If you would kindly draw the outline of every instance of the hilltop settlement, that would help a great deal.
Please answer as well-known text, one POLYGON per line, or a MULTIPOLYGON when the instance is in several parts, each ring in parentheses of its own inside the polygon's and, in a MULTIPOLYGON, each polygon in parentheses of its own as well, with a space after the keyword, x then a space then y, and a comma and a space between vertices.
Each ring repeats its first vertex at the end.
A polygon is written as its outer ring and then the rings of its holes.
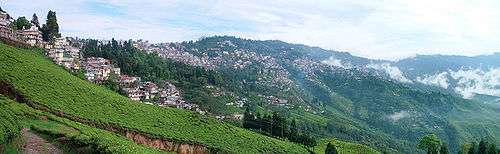
MULTIPOLYGON (((151 81, 144 81, 139 77, 132 76, 121 73, 120 68, 115 66, 111 60, 100 57, 85 57, 80 51, 85 40, 76 38, 66 37, 61 37, 58 26, 55 12, 49 11, 45 25, 40 26, 37 15, 33 14, 32 18, 29 22, 25 17, 21 17, 14 19, 5 11, 0 8, 0 39, 7 43, 29 47, 35 47, 44 49, 45 55, 49 58, 56 64, 75 74, 81 73, 84 79, 95 84, 105 84, 109 82, 117 83, 120 93, 128 97, 132 100, 154 105, 192 110, 204 115, 207 112, 201 110, 197 104, 187 102, 182 99, 181 93, 176 86, 168 81, 161 81, 159 84, 151 81)), ((103 40, 99 43, 109 43, 110 41, 103 40)))

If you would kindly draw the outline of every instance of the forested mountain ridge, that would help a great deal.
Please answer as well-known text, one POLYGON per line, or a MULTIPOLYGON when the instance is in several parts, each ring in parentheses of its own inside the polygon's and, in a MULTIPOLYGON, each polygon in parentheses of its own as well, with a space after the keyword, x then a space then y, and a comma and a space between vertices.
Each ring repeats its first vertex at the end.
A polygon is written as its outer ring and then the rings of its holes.
MULTIPOLYGON (((498 112, 485 105, 438 91, 419 88, 415 90, 411 80, 397 76, 386 75, 386 66, 393 66, 392 62, 380 60, 374 60, 353 56, 347 53, 326 50, 319 48, 295 44, 290 44, 280 41, 257 41, 225 36, 216 36, 203 38, 197 41, 193 41, 178 43, 155 44, 141 49, 149 53, 155 53, 168 59, 170 51, 189 53, 205 62, 206 69, 218 71, 223 76, 234 80, 230 84, 226 84, 222 89, 235 93, 238 97, 252 100, 247 104, 254 112, 261 113, 279 111, 288 116, 298 120, 302 130, 311 132, 318 137, 325 137, 330 136, 359 142, 377 147, 382 150, 395 149, 406 152, 416 152, 415 146, 418 138, 427 133, 436 133, 455 149, 464 141, 487 137, 491 139, 498 138, 498 112), (478 113, 478 117, 485 117, 484 127, 479 127, 472 129, 463 129, 475 121, 468 123, 455 117, 471 113, 478 113), (288 100, 288 104, 283 107, 266 100, 266 95, 288 100)), ((173 59, 182 62, 178 59, 173 59)))

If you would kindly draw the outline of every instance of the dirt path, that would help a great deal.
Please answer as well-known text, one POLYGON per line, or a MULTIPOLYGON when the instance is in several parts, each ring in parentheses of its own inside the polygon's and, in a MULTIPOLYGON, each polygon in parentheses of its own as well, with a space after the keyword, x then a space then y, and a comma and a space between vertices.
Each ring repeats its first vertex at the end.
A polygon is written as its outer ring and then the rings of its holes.
POLYGON ((50 143, 36 134, 32 132, 27 129, 23 129, 21 132, 22 138, 25 143, 22 148, 22 154, 63 154, 63 151, 62 151, 55 146, 50 143))

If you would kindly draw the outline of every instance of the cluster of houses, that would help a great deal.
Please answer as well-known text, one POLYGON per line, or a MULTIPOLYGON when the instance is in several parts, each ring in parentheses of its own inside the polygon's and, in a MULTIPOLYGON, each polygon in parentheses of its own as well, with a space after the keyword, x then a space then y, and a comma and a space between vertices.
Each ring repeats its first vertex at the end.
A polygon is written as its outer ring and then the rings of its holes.
POLYGON ((11 28, 11 24, 14 20, 8 13, 0 9, 0 38, 5 41, 12 42, 18 44, 22 44, 28 46, 44 47, 47 43, 43 41, 42 37, 42 33, 36 25, 37 24, 31 24, 32 26, 26 29, 16 30, 15 30, 11 28))
POLYGON ((223 120, 227 119, 234 120, 242 120, 244 116, 243 114, 239 113, 233 113, 235 114, 227 115, 216 115, 215 118, 219 120, 223 120))
POLYGON ((139 77, 134 77, 126 75, 120 75, 116 81, 119 85, 122 91, 131 99, 137 101, 141 101, 147 104, 152 104, 165 107, 171 107, 196 111, 202 114, 206 113, 200 109, 198 105, 184 101, 180 94, 180 91, 176 87, 176 86, 167 81, 163 81, 159 84, 149 81, 142 82, 139 77))
POLYGON ((261 97, 265 98, 269 104, 277 105, 278 106, 282 106, 286 107, 290 105, 287 99, 277 98, 279 97, 272 96, 258 95, 261 97))
POLYGON ((187 64, 193 66, 197 66, 202 67, 206 69, 214 69, 215 65, 211 62, 207 55, 205 54, 201 56, 197 56, 185 51, 185 48, 180 44, 182 43, 166 43, 152 44, 146 41, 140 40, 136 40, 138 41, 134 41, 132 45, 137 48, 148 53, 154 53, 158 55, 163 58, 170 59, 179 62, 187 64))
POLYGON ((149 81, 141 81, 141 78, 139 77, 130 76, 125 74, 121 74, 120 68, 116 67, 112 64, 111 60, 99 57, 88 57, 83 59, 81 63, 85 71, 86 71, 84 75, 87 80, 98 84, 102 83, 107 80, 113 80, 117 83, 120 88, 120 90, 132 100, 137 101, 141 101, 148 104, 155 104, 161 106, 166 106, 185 109, 197 111, 204 114, 205 112, 201 111, 198 105, 196 104, 189 103, 183 100, 178 89, 174 85, 169 82, 165 81, 159 84, 149 81))
POLYGON ((188 49, 180 43, 166 43, 152 44, 146 41, 140 40, 133 42, 133 46, 138 48, 147 53, 154 53, 163 58, 180 62, 189 65, 202 67, 206 69, 211 70, 221 67, 225 67, 233 69, 243 69, 251 65, 256 64, 262 68, 256 75, 258 84, 280 88, 287 91, 292 82, 289 78, 289 72, 280 65, 275 58, 254 52, 238 49, 231 51, 222 50, 228 47, 237 47, 232 42, 227 40, 218 42, 216 47, 209 48, 199 54, 195 55, 198 49, 188 49), (206 53, 217 53, 210 56, 206 53))
POLYGON ((68 69, 76 70, 80 69, 79 59, 80 57, 79 49, 71 46, 67 38, 55 38, 54 42, 50 43, 43 41, 42 36, 42 32, 40 31, 37 23, 33 23, 34 20, 31 21, 31 27, 18 30, 11 29, 11 25, 14 20, 8 13, 0 9, 0 37, 4 42, 8 42, 22 45, 35 47, 44 48, 47 56, 51 58, 56 64, 63 66, 68 69))
POLYGON ((108 80, 112 75, 119 76, 120 76, 121 72, 120 73, 120 68, 115 67, 112 65, 110 60, 104 58, 98 57, 87 57, 89 58, 84 58, 81 62, 84 69, 86 71, 84 75, 86 80, 96 83, 101 83, 104 81, 108 80))
POLYGON ((81 57, 79 48, 71 46, 70 43, 66 37, 62 37, 60 38, 56 38, 53 43, 54 44, 49 44, 45 45, 45 47, 46 55, 52 59, 54 63, 63 66, 67 69, 72 70, 79 70, 80 68, 80 61, 81 57))

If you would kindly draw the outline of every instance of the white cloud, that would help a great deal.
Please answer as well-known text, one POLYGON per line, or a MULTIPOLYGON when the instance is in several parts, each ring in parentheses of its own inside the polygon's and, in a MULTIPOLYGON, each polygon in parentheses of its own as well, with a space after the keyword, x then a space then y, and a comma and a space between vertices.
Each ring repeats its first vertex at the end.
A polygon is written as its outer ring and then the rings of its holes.
POLYGON ((342 68, 347 69, 348 69, 352 68, 352 64, 351 64, 348 62, 343 62, 343 61, 339 59, 335 59, 334 57, 329 57, 331 58, 321 61, 321 63, 333 66, 342 68))
POLYGON ((426 75, 423 77, 418 77, 417 76, 416 81, 424 84, 436 86, 441 87, 445 89, 446 89, 449 87, 448 78, 448 72, 441 72, 443 73, 438 73, 434 75, 428 76, 430 75, 426 75))
POLYGON ((472 98, 476 94, 482 94, 496 96, 500 97, 500 68, 492 68, 485 71, 478 69, 463 70, 453 71, 450 72, 450 76, 454 79, 458 81, 457 85, 455 88, 455 92, 462 94, 464 98, 472 98))
POLYGON ((272 1, 258 0, 253 1, 241 0, 231 2, 220 0, 192 1, 170 0, 145 0, 141 1, 129 0, 46 0, 42 2, 33 0, 18 0, 12 1, 2 0, 3 8, 15 16, 30 16, 34 11, 43 17, 50 8, 57 11, 63 35, 75 35, 81 37, 136 39, 141 38, 156 41, 175 41, 196 39, 201 36, 216 35, 234 35, 256 39, 278 39, 295 43, 303 43, 320 47, 351 52, 355 55, 373 58, 392 59, 406 57, 417 54, 450 54, 473 55, 488 53, 500 48, 498 35, 500 35, 500 1, 492 0, 485 0, 480 2, 464 0, 424 0, 414 1, 410 0, 362 1, 338 0, 315 0, 311 1, 289 0, 276 0, 272 1), (93 10, 88 10, 87 2, 98 2, 121 9, 122 15, 114 16, 107 16, 93 10))
POLYGON ((462 95, 464 98, 468 99, 472 98, 475 94, 479 94, 490 95, 500 97, 500 68, 492 68, 485 70, 477 68, 473 69, 461 69, 456 71, 450 70, 432 75, 424 75, 424 77, 417 77, 416 81, 424 84, 441 87, 447 89, 449 88, 453 90, 457 93, 462 95), (452 80, 454 84, 451 84, 452 80))
POLYGON ((388 63, 381 63, 375 64, 373 63, 366 66, 368 68, 372 68, 372 69, 384 71, 385 73, 389 75, 389 77, 397 81, 404 83, 413 83, 413 82, 405 77, 399 68, 388 63))
POLYGON ((410 117, 410 113, 407 111, 403 111, 405 110, 397 112, 396 112, 388 116, 388 117, 391 121, 396 122, 400 120, 401 119, 405 118, 410 117))

